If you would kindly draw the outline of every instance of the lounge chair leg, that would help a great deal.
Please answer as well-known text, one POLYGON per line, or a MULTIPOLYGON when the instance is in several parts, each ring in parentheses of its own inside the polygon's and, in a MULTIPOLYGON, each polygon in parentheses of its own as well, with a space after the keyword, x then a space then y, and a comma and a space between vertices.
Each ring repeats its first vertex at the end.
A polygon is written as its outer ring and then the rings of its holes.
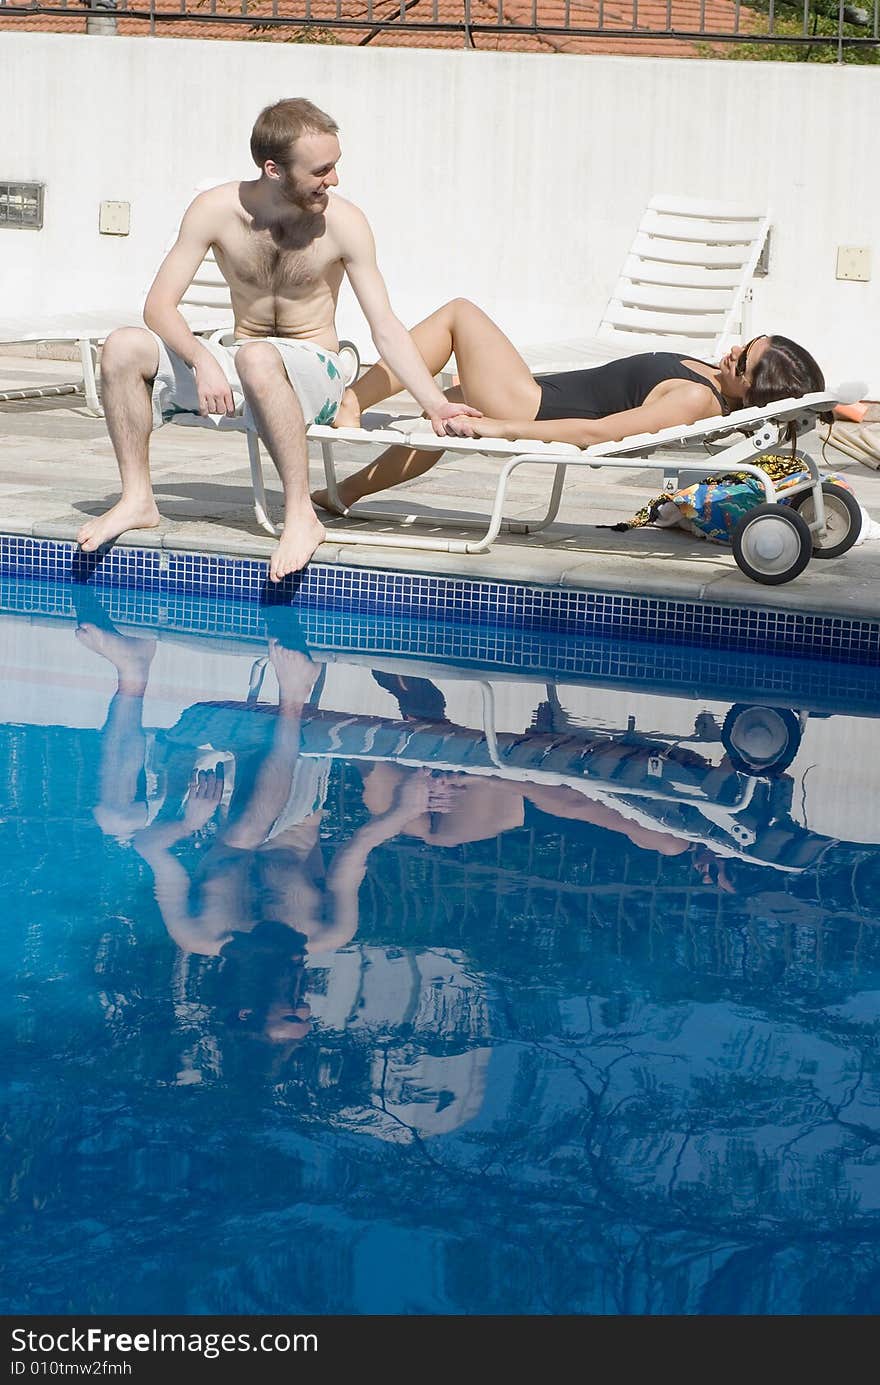
POLYGON ((103 417, 104 412, 100 402, 97 384, 97 345, 92 339, 84 338, 78 342, 83 375, 83 384, 87 409, 93 414, 99 417, 103 417))
POLYGON ((338 493, 332 442, 322 441, 321 446, 328 499, 332 507, 341 512, 347 512, 345 507, 342 503, 338 493))
POLYGON ((264 531, 274 537, 278 535, 278 530, 268 516, 267 503, 258 435, 254 432, 248 430, 247 439, 250 467, 254 498, 254 508, 257 521, 264 531))
POLYGON ((512 533, 518 533, 529 534, 538 532, 545 528, 556 519, 561 501, 567 468, 564 464, 560 464, 555 467, 552 487, 547 510, 541 519, 535 522, 527 521, 509 521, 506 526, 507 530, 512 533))

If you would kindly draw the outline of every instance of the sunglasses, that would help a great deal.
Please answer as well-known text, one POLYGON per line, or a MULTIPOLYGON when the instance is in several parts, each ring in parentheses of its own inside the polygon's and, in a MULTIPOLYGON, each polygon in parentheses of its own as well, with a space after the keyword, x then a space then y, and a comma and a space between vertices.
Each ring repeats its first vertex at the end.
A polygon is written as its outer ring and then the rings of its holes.
POLYGON ((757 337, 750 340, 743 348, 736 362, 734 369, 734 375, 737 377, 742 377, 746 374, 748 361, 748 355, 751 348, 759 338, 757 337))

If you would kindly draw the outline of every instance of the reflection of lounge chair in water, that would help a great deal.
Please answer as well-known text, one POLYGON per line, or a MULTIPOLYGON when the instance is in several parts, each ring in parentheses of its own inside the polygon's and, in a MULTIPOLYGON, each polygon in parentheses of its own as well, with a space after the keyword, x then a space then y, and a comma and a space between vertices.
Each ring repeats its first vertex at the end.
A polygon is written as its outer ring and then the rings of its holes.
MULTIPOLYGON (((625 831, 641 844, 674 854, 662 837, 680 842, 679 850, 701 844, 715 852, 798 872, 815 863, 832 841, 793 824, 787 814, 789 781, 745 773, 727 756, 717 765, 690 746, 628 731, 529 731, 518 735, 456 726, 447 721, 399 720, 309 708, 302 721, 300 754, 359 762, 365 771, 382 764, 402 770, 419 768, 503 784, 559 817, 586 817, 577 804, 597 805, 632 827, 608 819, 604 824, 625 831)), ((225 746, 262 736, 272 708, 227 704, 196 704, 165 734, 170 744, 225 746)), ((775 771, 796 750, 796 736, 773 761, 775 771)), ((482 835, 491 835, 515 823, 486 821, 482 835)), ((768 744, 757 736, 752 745, 768 744)), ((784 713, 781 722, 791 731, 784 713)))

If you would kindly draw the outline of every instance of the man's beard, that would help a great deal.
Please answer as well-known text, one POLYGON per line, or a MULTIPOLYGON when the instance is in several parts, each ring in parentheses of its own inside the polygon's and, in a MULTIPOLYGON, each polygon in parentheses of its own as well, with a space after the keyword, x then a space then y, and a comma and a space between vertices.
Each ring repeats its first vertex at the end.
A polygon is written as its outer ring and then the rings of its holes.
POLYGON ((286 202, 307 214, 316 215, 323 211, 326 192, 322 190, 320 199, 313 194, 302 189, 296 182, 292 176, 287 174, 281 185, 282 196, 286 202))

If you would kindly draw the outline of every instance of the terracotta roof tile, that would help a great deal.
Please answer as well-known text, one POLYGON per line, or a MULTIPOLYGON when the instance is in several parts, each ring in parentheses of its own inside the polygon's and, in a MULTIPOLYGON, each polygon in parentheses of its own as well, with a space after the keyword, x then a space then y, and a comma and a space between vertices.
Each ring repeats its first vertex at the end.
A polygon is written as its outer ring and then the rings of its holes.
MULTIPOLYGON (((666 30, 690 34, 698 31, 733 32, 738 12, 740 31, 750 32, 761 28, 762 17, 730 0, 534 0, 470 0, 471 47, 484 50, 611 54, 638 56, 691 56, 706 52, 705 41, 655 37, 666 30), (542 25, 541 33, 473 32, 473 26, 496 25, 500 22, 515 28, 542 25), (569 26, 599 28, 600 15, 605 35, 573 36, 551 30, 569 26), (639 33, 614 35, 613 30, 631 31, 634 19, 639 33)), ((352 45, 460 49, 466 46, 464 0, 404 0, 409 21, 439 22, 461 26, 456 30, 377 29, 369 23, 399 16, 402 0, 310 0, 312 21, 320 40, 352 45), (363 23, 363 27, 321 31, 321 21, 338 16, 363 23)), ((167 37, 232 40, 290 41, 291 27, 256 28, 261 17, 273 15, 273 0, 249 0, 248 11, 253 23, 213 23, 208 19, 163 19, 161 14, 180 10, 179 0, 156 0, 156 34, 167 37)), ((85 32, 86 16, 73 10, 70 17, 50 15, 27 17, 5 16, 0 8, 0 29, 61 32, 85 32)), ((241 0, 187 0, 190 13, 241 15, 241 0)), ((123 35, 147 34, 149 22, 118 16, 118 30, 123 35)), ((302 11, 302 0, 277 0, 276 13, 296 18, 302 11)))

